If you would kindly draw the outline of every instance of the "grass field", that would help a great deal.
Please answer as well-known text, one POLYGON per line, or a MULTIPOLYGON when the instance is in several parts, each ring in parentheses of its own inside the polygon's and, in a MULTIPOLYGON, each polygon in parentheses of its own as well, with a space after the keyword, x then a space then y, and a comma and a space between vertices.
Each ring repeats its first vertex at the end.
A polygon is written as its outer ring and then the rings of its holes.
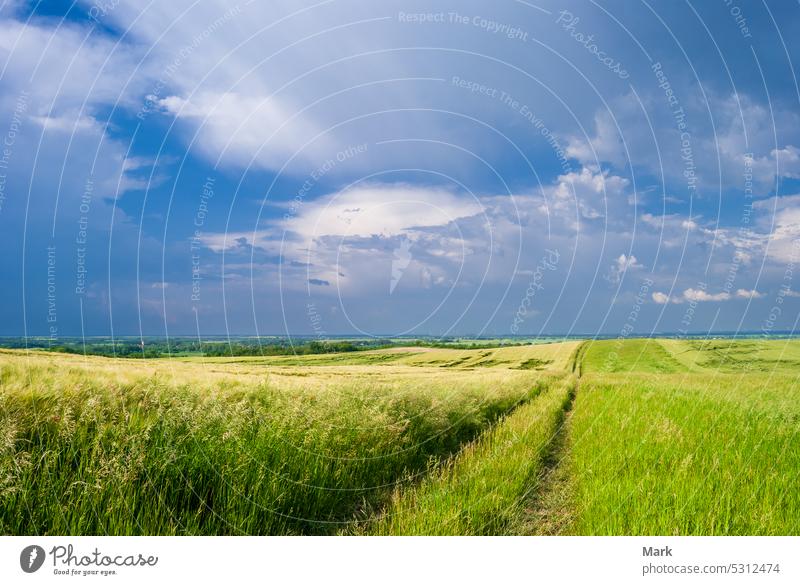
POLYGON ((298 356, 126 360, 91 356, 0 350, 0 533, 13 534, 800 534, 800 343, 793 340, 705 340, 629 339, 477 349, 406 348, 298 356))
POLYGON ((795 364, 800 355, 800 343, 793 341, 734 341, 634 340, 623 343, 624 371, 617 362, 609 369, 609 357, 619 343, 610 340, 593 344, 585 354, 581 383, 571 427, 568 466, 574 479, 576 519, 565 531, 585 534, 800 534, 800 369, 795 364), (608 372, 627 371, 624 376, 608 372))
POLYGON ((437 469, 413 489, 396 491, 392 502, 372 530, 379 534, 449 535, 493 535, 519 532, 525 520, 524 502, 539 486, 548 447, 563 421, 564 410, 573 396, 575 381, 571 375, 550 385, 534 400, 520 407, 500 424, 437 469))
POLYGON ((450 455, 511 409, 531 399, 557 374, 500 368, 446 370, 421 367, 375 369, 361 366, 267 367, 255 361, 244 364, 172 360, 136 361, 37 353, 30 355, 7 351, 0 353, 0 498, 0 529, 3 533, 222 534, 329 533, 350 522, 370 515, 399 483, 409 483, 443 457, 450 455))

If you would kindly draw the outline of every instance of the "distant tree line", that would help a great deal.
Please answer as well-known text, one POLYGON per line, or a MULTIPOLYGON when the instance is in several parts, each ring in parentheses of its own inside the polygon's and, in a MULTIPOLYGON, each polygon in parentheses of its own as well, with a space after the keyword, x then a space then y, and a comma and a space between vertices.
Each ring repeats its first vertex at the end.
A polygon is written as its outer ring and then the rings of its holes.
POLYGON ((321 340, 298 339, 291 342, 284 338, 257 339, 239 338, 231 340, 199 340, 188 338, 159 338, 129 339, 92 338, 84 340, 76 338, 61 339, 55 342, 47 338, 2 338, 0 342, 0 347, 13 348, 33 348, 56 352, 128 358, 155 358, 175 356, 196 356, 217 357, 302 355, 351 352, 396 347, 420 347, 462 349, 487 349, 502 346, 524 345, 530 342, 511 342, 507 340, 491 340, 468 342, 453 338, 431 339, 379 339, 375 338, 355 339, 335 339, 321 340))
POLYGON ((0 340, 0 347, 42 349, 54 352, 128 358, 155 358, 182 355, 189 355, 213 357, 236 356, 267 356, 298 355, 349 352, 390 346, 386 341, 366 340, 301 340, 290 343, 286 340, 274 341, 245 340, 227 341, 201 341, 179 338, 169 339, 149 339, 145 338, 144 342, 130 339, 118 340, 63 340, 53 343, 47 339, 14 338, 0 340))

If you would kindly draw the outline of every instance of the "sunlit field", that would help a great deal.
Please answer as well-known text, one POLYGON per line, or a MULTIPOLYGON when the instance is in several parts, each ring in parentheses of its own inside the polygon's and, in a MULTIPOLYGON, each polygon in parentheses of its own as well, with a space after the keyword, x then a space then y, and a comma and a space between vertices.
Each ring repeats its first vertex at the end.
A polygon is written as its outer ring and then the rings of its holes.
MULTIPOLYGON (((800 388, 798 384, 800 344, 793 341, 658 341, 630 341, 623 345, 625 375, 605 373, 617 341, 600 342, 588 349, 570 432, 569 469, 574 481, 576 518, 565 530, 581 534, 751 534, 800 534, 800 388)), ((618 361, 611 370, 621 371, 618 361)))
POLYGON ((668 340, 664 339, 557 343, 483 349, 396 348, 335 354, 263 357, 123 359, 0 349, 0 533, 13 534, 800 534, 800 343, 788 340, 668 340))
MULTIPOLYGON (((370 366, 269 366, 258 360, 128 360, 3 351, 0 355, 0 430, 2 437, 0 530, 4 533, 91 534, 266 534, 331 533, 372 516, 398 485, 413 483, 432 466, 458 450, 507 413, 537 396, 556 374, 531 369, 370 366)), ((542 346, 541 363, 560 359, 554 348, 542 346)), ((429 354, 460 360, 463 352, 440 351, 429 354)), ((524 361, 532 360, 535 351, 519 354, 524 361)), ((356 365, 367 356, 353 355, 356 365)))

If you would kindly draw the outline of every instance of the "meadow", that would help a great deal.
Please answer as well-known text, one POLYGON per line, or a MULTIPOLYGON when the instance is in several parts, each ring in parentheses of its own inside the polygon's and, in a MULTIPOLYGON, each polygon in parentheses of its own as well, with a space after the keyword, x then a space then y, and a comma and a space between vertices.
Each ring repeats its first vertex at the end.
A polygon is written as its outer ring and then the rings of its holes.
MULTIPOLYGON (((330 366, 341 361, 335 356, 298 368, 288 359, 272 367, 267 360, 127 360, 32 352, 1 351, 0 364, 0 532, 7 534, 325 534, 370 517, 399 483, 410 483, 507 413, 536 396, 557 373, 505 368, 456 369, 422 366, 363 367, 361 354, 353 354, 351 364, 330 366)), ((559 352, 547 348, 544 359, 556 359, 559 352)), ((530 360, 529 352, 516 351, 522 360, 530 360)))
POLYGON ((729 340, 627 339, 467 349, 411 347, 291 356, 184 357, 134 360, 30 350, 0 350, 0 534, 800 534, 800 343, 793 340, 729 340))
POLYGON ((563 531, 580 534, 759 535, 800 534, 800 388, 798 384, 800 345, 794 341, 728 341, 638 340, 625 343, 625 374, 609 373, 608 363, 616 342, 601 342, 588 349, 571 427, 569 455, 565 463, 573 480, 575 517, 563 531))

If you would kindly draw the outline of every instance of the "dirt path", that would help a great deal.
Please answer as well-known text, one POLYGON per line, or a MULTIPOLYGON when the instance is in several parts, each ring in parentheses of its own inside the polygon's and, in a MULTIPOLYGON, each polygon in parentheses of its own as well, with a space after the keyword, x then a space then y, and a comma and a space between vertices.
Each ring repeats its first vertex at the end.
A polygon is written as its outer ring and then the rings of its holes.
POLYGON ((545 458, 542 471, 525 506, 525 513, 520 532, 526 535, 557 535, 567 532, 573 518, 573 510, 571 494, 571 485, 569 472, 565 463, 569 448, 568 441, 570 424, 572 413, 573 398, 565 411, 564 419, 552 441, 549 451, 545 458))
POLYGON ((525 505, 525 515, 520 527, 520 533, 527 535, 557 535, 567 533, 574 519, 574 509, 572 497, 572 484, 567 462, 572 416, 575 397, 579 389, 582 368, 581 360, 589 343, 585 342, 577 348, 571 364, 571 369, 576 378, 575 387, 564 409, 563 419, 551 441, 544 459, 541 473, 533 482, 531 493, 525 505))

